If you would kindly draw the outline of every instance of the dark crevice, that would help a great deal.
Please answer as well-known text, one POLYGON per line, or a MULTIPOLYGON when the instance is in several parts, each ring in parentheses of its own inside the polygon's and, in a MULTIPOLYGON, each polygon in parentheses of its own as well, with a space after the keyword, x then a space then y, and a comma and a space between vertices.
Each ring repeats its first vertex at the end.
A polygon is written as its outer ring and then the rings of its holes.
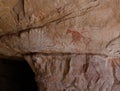
POLYGON ((84 53, 70 52, 49 52, 51 53, 47 52, 32 52, 28 53, 22 54, 24 56, 31 55, 29 56, 36 55, 47 55, 45 56, 52 55, 56 56, 59 55, 63 56, 66 55, 92 55, 90 56, 95 55, 106 57, 108 57, 108 55, 107 54, 99 53, 84 53))
POLYGON ((64 70, 63 75, 63 79, 61 80, 64 80, 69 72, 70 68, 70 63, 71 59, 72 58, 68 57, 65 62, 64 70))
POLYGON ((37 91, 37 87, 36 83, 34 79, 34 74, 29 66, 26 62, 27 61, 19 60, 21 61, 16 60, 0 59, 0 91, 37 91))
POLYGON ((86 62, 83 66, 83 72, 86 73, 88 69, 89 65, 89 57, 90 56, 86 55, 86 62))

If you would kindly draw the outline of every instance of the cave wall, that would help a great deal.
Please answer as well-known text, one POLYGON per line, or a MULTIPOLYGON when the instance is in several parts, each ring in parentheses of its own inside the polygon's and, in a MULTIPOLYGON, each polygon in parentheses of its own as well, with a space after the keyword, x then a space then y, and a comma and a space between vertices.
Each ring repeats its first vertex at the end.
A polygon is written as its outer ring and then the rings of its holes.
POLYGON ((119 0, 65 0, 67 1, 61 0, 63 1, 57 0, 23 0, 1 0, 0 3, 0 31, 1 29, 0 36, 0 53, 1 55, 10 56, 16 56, 23 57, 23 55, 30 53, 36 53, 34 52, 43 53, 85 53, 102 54, 110 56, 120 56, 120 33, 119 31, 120 27, 119 23, 120 17, 119 19, 120 10, 119 12, 120 4, 119 0))
POLYGON ((35 74, 35 79, 38 85, 39 91, 119 91, 119 79, 120 43, 120 10, 119 12, 120 6, 120 0, 11 0, 1 0, 0 3, 0 57, 9 57, 24 58, 30 66, 35 74))
POLYGON ((104 55, 86 54, 38 54, 34 54, 30 56, 29 55, 25 57, 28 62, 31 66, 36 76, 35 78, 38 85, 38 87, 39 91, 119 91, 120 89, 120 83, 119 85, 120 79, 120 71, 119 73, 120 67, 119 68, 120 62, 120 58, 116 57, 108 57, 104 55))

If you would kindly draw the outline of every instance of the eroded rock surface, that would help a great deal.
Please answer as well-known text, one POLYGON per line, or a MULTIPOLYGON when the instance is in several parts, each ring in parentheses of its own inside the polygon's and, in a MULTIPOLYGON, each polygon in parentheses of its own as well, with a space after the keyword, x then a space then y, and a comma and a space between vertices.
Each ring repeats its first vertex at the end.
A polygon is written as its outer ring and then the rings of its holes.
POLYGON ((120 87, 119 86, 119 77, 120 45, 120 0, 11 0, 0 0, 0 56, 13 57, 20 57, 25 58, 32 68, 36 75, 36 80, 38 84, 39 91, 119 91, 120 87))
POLYGON ((36 75, 36 80, 38 84, 39 90, 40 91, 119 91, 119 86, 120 86, 119 82, 120 78, 120 71, 119 73, 120 67, 119 68, 120 62, 120 58, 113 58, 104 56, 88 54, 83 54, 85 55, 79 54, 37 54, 35 55, 27 56, 25 57, 29 64, 30 64, 36 75))
POLYGON ((120 5, 118 4, 120 4, 119 0, 66 0, 68 1, 60 0, 33 0, 1 0, 0 3, 0 53, 1 55, 14 56, 22 56, 21 54, 33 53, 35 52, 54 53, 58 52, 59 53, 93 53, 103 54, 113 56, 119 56, 120 54, 120 42, 119 44, 120 36, 120 31, 119 18, 120 10, 119 12, 120 5))

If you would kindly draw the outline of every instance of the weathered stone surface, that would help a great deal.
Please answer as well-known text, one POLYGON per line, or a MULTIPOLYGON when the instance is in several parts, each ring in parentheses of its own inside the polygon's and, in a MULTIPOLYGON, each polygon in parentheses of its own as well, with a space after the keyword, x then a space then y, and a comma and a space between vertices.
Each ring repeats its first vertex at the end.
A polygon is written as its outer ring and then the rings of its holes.
POLYGON ((119 91, 120 88, 119 85, 120 76, 119 78, 120 47, 120 1, 118 0, 11 0, 0 0, 0 56, 20 57, 24 57, 34 71, 36 75, 36 80, 38 84, 39 91, 119 91))
POLYGON ((113 56, 120 56, 120 48, 119 43, 120 39, 119 10, 119 0, 71 0, 65 1, 55 0, 57 1, 51 0, 17 0, 13 0, 12 2, 9 0, 1 0, 0 3, 0 27, 1 31, 0 36, 1 34, 0 41, 0 52, 2 55, 13 56, 21 56, 21 54, 24 54, 32 52, 32 53, 37 52, 53 53, 58 52, 65 53, 92 53, 108 55, 113 56))
POLYGON ((119 73, 120 67, 119 69, 120 62, 120 58, 114 58, 97 55, 93 55, 87 54, 84 55, 80 54, 38 54, 34 55, 28 56, 25 57, 32 68, 36 75, 36 80, 38 84, 39 90, 40 91, 119 91, 119 86, 120 86, 119 82, 120 78, 120 71, 119 73))

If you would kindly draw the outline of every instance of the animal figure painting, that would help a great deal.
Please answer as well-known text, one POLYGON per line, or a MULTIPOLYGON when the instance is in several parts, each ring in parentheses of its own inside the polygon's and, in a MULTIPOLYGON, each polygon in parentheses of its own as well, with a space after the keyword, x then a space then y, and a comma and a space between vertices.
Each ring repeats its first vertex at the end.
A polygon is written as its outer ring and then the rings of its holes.
POLYGON ((87 37, 84 36, 83 33, 88 31, 82 31, 81 33, 77 31, 74 31, 70 29, 68 29, 66 33, 66 35, 71 34, 72 36, 72 40, 70 44, 76 45, 77 44, 81 42, 83 42, 86 46, 87 47, 91 41, 91 38, 87 37))

